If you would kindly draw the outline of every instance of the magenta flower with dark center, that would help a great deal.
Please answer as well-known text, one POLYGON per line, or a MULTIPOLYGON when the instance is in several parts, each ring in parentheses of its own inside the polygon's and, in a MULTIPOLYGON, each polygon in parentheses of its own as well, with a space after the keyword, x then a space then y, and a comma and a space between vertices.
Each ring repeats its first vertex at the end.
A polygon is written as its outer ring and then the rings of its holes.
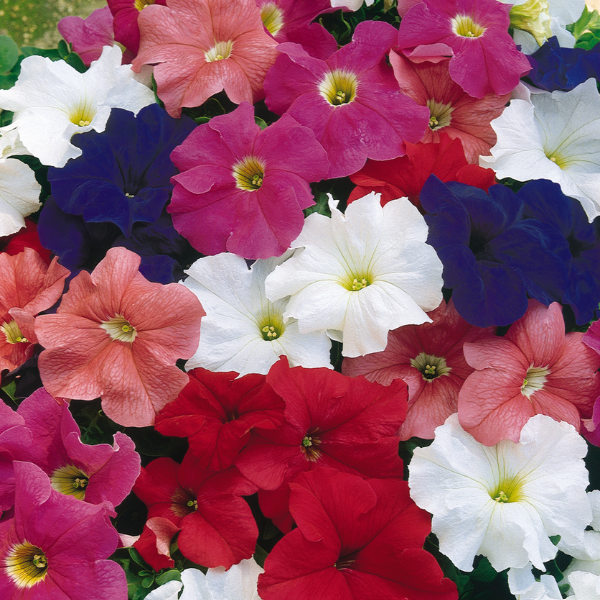
POLYGON ((171 155, 171 159, 181 173, 171 179, 175 184, 172 200, 166 211, 172 214, 174 227, 201 253, 211 255, 227 251, 249 259, 264 259, 282 254, 299 234, 304 222, 303 209, 315 203, 308 183, 318 181, 327 175, 328 163, 326 154, 310 129, 301 126, 292 118, 285 116, 262 131, 255 122, 253 107, 243 102, 234 112, 211 119, 207 124, 197 127, 171 155))
POLYGON ((327 178, 347 176, 359 170, 369 158, 376 160, 389 160, 405 154, 405 141, 416 143, 422 138, 429 121, 429 109, 420 106, 400 92, 392 70, 384 58, 391 47, 397 44, 397 31, 390 24, 367 21, 357 25, 352 42, 323 60, 310 56, 299 44, 285 43, 277 47, 281 54, 265 78, 266 103, 270 109, 278 114, 287 113, 302 125, 311 128, 327 153, 331 166, 327 178))

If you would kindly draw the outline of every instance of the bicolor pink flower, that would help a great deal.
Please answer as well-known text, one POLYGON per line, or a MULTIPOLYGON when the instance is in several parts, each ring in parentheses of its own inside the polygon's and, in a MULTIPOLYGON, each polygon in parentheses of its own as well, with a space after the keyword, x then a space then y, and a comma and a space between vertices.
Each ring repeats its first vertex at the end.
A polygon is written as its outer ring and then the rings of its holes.
POLYGON ((253 107, 243 102, 233 113, 212 118, 209 123, 197 127, 171 155, 171 159, 181 173, 172 178, 175 183, 172 200, 167 209, 172 215, 175 228, 201 253, 212 255, 227 251, 249 259, 264 259, 283 254, 301 231, 304 223, 303 209, 315 204, 309 184, 327 176, 328 164, 326 154, 310 129, 301 126, 292 118, 285 116, 262 131, 255 122, 253 107))
POLYGON ((496 135, 489 122, 501 115, 510 98, 509 94, 498 96, 489 93, 481 99, 475 98, 464 92, 462 88, 450 78, 448 61, 443 61, 436 64, 431 62, 413 63, 404 56, 391 51, 390 60, 401 91, 420 105, 426 106, 430 111, 429 125, 422 140, 424 143, 440 141, 440 134, 444 131, 451 139, 460 138, 468 163, 478 164, 480 155, 489 155, 491 147, 496 144, 496 135))
POLYGON ((134 56, 139 52, 140 33, 138 25, 138 18, 142 10, 148 6, 153 4, 166 5, 166 0, 107 0, 108 7, 114 19, 113 23, 114 31, 114 39, 123 45, 134 56))
MULTIPOLYGON (((126 435, 118 431, 114 436, 114 445, 107 444, 87 445, 80 440, 80 429, 70 413, 68 404, 56 400, 42 387, 21 403, 17 411, 24 419, 25 425, 31 432, 35 441, 37 455, 35 462, 49 477, 54 490, 92 504, 107 503, 114 507, 118 506, 130 492, 140 472, 140 456, 135 450, 135 443, 126 435)), ((19 456, 17 460, 28 460, 19 456)))
POLYGON ((36 330, 40 343, 46 348, 41 354, 38 365, 44 386, 53 396, 89 400, 101 396, 103 410, 109 418, 122 425, 139 427, 153 425, 156 412, 176 397, 189 378, 174 365, 179 358, 188 359, 194 354, 199 342, 200 318, 205 315, 197 298, 180 283, 164 285, 149 282, 139 273, 140 257, 123 247, 111 248, 92 273, 82 271, 71 281, 69 292, 65 294, 56 314, 37 317, 36 330))
POLYGON ((32 356, 35 344, 38 340, 34 328, 35 316, 53 306, 63 294, 65 280, 70 271, 60 265, 56 257, 49 266, 36 251, 26 247, 22 253, 12 256, 6 253, 0 253, 0 371, 7 369, 11 372, 32 356))
POLYGON ((175 535, 182 530, 170 520, 163 517, 154 517, 148 519, 141 534, 133 544, 133 546, 140 554, 145 561, 157 572, 163 569, 170 569, 174 567, 174 561, 171 557, 171 546, 175 535))
POLYGON ((396 379, 402 379, 408 384, 409 396, 407 416, 400 428, 400 437, 402 441, 414 437, 433 439, 435 428, 443 424, 448 416, 457 411, 458 394, 464 381, 474 369, 468 365, 463 356, 463 345, 467 342, 473 342, 493 337, 494 328, 483 329, 469 325, 457 312, 451 300, 448 304, 443 301, 438 308, 427 314, 433 322, 420 325, 408 325, 392 331, 388 334, 388 345, 384 351, 355 358, 345 358, 342 367, 343 375, 352 376, 364 375, 368 380, 388 385, 396 379))
POLYGON ((566 334, 560 305, 554 302, 547 308, 535 300, 529 300, 528 309, 525 315, 513 324, 505 336, 465 344, 464 352, 467 363, 476 370, 468 377, 459 393, 458 414, 461 426, 482 444, 491 446, 506 438, 518 443, 521 430, 530 418, 537 414, 547 415, 556 420, 571 423, 579 432, 582 418, 590 418, 595 399, 600 395, 600 356, 582 342, 583 333, 574 332, 566 334))
POLYGON ((115 529, 109 524, 104 506, 89 504, 61 494, 52 489, 48 478, 35 464, 15 461, 16 498, 14 518, 0 523, 0 597, 5 599, 54 600, 127 600, 127 584, 124 571, 116 562, 107 559, 117 548, 119 537, 115 529))
POLYGON ((421 139, 428 123, 429 111, 419 106, 399 91, 392 69, 386 62, 386 54, 397 42, 397 32, 390 24, 380 22, 366 21, 357 25, 352 42, 323 60, 311 56, 297 44, 287 43, 277 47, 281 54, 265 79, 266 104, 278 115, 286 112, 301 124, 311 128, 327 152, 331 166, 327 178, 346 176, 359 170, 369 157, 375 160, 389 160, 405 154, 405 141, 416 143, 421 139))
POLYGON ((476 98, 483 98, 490 93, 500 96, 511 92, 518 84, 521 76, 527 73, 531 67, 526 57, 518 51, 514 42, 508 33, 510 5, 491 0, 424 0, 407 11, 400 24, 398 46, 401 51, 415 62, 429 61, 437 62, 450 58, 449 75, 468 94, 476 98))
POLYGON ((155 65, 153 73, 157 84, 157 92, 170 116, 179 117, 182 107, 196 107, 205 102, 210 96, 224 90, 231 101, 238 104, 244 101, 252 103, 264 98, 263 85, 266 72, 275 61, 277 54, 275 47, 278 43, 265 32, 260 12, 254 0, 236 0, 234 7, 229 0, 170 0, 168 6, 151 5, 145 8, 140 15, 138 21, 141 37, 139 53, 132 65, 135 71, 139 72, 144 64, 155 65))
POLYGON ((104 46, 112 46, 115 42, 113 28, 113 18, 108 5, 92 12, 86 19, 76 16, 67 16, 60 20, 57 26, 58 30, 64 39, 72 45, 73 51, 77 52, 86 66, 90 66, 91 62, 100 58, 104 46))

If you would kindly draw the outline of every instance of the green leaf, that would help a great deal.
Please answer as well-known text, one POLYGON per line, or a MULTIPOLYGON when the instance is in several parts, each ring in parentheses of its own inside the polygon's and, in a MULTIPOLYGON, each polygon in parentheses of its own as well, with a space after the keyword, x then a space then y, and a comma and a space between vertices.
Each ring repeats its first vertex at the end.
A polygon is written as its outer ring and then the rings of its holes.
POLYGON ((329 209, 328 202, 329 197, 327 193, 318 191, 314 195, 314 199, 316 204, 304 210, 305 217, 315 212, 326 216, 331 218, 331 213, 329 209))
POLYGON ((16 404, 15 395, 17 385, 15 380, 13 380, 13 381, 4 387, 1 388, 4 393, 6 393, 16 404))
POLYGON ((65 62, 79 72, 82 73, 87 72, 87 68, 80 57, 77 53, 72 52, 65 58, 65 62))
POLYGON ((584 7, 584 11, 578 20, 574 23, 570 25, 567 25, 567 28, 572 34, 578 41, 587 30, 592 31, 600 27, 600 15, 597 10, 589 11, 585 5, 584 7))
POLYGON ((145 569, 145 568, 149 566, 147 564, 136 549, 132 547, 127 548, 127 549, 132 560, 141 567, 145 569))
POLYGON ((596 46, 600 41, 600 30, 596 30, 592 32, 587 32, 582 35, 578 40, 576 44, 576 48, 581 48, 586 50, 590 50, 596 46))
POLYGON ((470 578, 471 580, 487 583, 489 583, 495 580, 498 574, 491 565, 489 561, 486 557, 482 557, 479 562, 476 569, 471 573, 470 578))
POLYGON ((549 538, 550 540, 555 546, 558 545, 559 541, 560 541, 561 537, 560 535, 556 535, 554 536, 550 536, 549 538))
POLYGON ((255 123, 260 126, 261 130, 265 130, 268 125, 262 118, 255 116, 254 119, 255 119, 255 123))
POLYGON ((0 89, 6 90, 12 88, 15 84, 18 78, 18 74, 10 73, 6 75, 0 75, 0 89))
POLYGON ((171 569, 157 576, 155 580, 158 585, 163 585, 170 581, 176 580, 181 582, 181 573, 175 569, 171 569))
POLYGON ((0 35, 0 73, 5 73, 11 70, 17 63, 20 52, 18 47, 11 37, 7 35, 0 35))
POLYGON ((63 39, 64 40, 60 40, 58 46, 57 50, 61 58, 64 59, 70 54, 70 50, 69 46, 65 40, 63 39))
POLYGON ((150 588, 154 583, 154 577, 146 577, 142 580, 141 585, 145 588, 150 588))
POLYGON ((257 544, 255 549, 254 558, 254 559, 261 568, 264 568, 264 563, 268 555, 268 554, 262 547, 257 544))

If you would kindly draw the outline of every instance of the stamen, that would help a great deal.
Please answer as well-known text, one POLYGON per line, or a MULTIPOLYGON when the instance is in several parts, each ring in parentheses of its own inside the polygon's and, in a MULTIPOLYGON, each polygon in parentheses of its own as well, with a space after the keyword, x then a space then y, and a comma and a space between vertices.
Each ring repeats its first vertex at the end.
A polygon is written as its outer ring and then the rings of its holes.
POLYGON ((265 174, 265 167, 260 159, 252 156, 249 156, 233 166, 233 176, 236 182, 236 188, 248 191, 256 191, 262 186, 265 174))
POLYGON ((121 315, 116 315, 111 320, 101 323, 100 327, 106 331, 114 341, 115 340, 127 343, 132 343, 135 339, 137 335, 136 329, 121 315))
POLYGON ((187 506, 196 510, 198 509, 198 504, 197 500, 191 500, 187 502, 187 506))
POLYGON ((509 502, 509 498, 507 496, 504 491, 500 491, 497 497, 494 498, 494 500, 498 502, 505 503, 509 502))
POLYGON ((205 52, 205 58, 207 62, 213 62, 228 59, 231 55, 234 43, 231 39, 227 41, 221 41, 216 43, 209 51, 205 52))
POLYGON ((322 81, 319 85, 320 94, 333 106, 340 106, 351 102, 356 98, 358 84, 356 75, 348 71, 337 70, 327 73, 322 81))
POLYGON ((44 579, 48 570, 48 561, 43 551, 38 547, 33 545, 26 541, 12 546, 3 561, 0 561, 0 568, 4 567, 5 571, 12 580, 17 588, 29 588, 33 586, 44 579))
POLYGON ((29 343, 28 339, 24 337, 18 325, 14 319, 8 323, 3 323, 0 328, 5 334, 6 340, 9 344, 25 343, 29 343))

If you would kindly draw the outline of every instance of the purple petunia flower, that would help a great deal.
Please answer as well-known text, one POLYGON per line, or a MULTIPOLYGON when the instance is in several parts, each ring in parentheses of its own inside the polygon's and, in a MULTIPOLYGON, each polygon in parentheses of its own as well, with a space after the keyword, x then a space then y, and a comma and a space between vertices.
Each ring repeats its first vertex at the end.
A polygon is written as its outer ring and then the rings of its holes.
POLYGON ((287 113, 303 125, 311 128, 327 152, 331 166, 327 178, 347 176, 359 170, 369 158, 376 160, 390 160, 405 154, 405 141, 417 143, 422 137, 429 123, 429 109, 420 106, 400 92, 392 70, 385 60, 386 53, 397 43, 397 30, 387 23, 367 21, 357 25, 352 42, 323 60, 310 56, 299 44, 285 43, 277 47, 281 54, 265 78, 266 105, 277 114, 287 113))

